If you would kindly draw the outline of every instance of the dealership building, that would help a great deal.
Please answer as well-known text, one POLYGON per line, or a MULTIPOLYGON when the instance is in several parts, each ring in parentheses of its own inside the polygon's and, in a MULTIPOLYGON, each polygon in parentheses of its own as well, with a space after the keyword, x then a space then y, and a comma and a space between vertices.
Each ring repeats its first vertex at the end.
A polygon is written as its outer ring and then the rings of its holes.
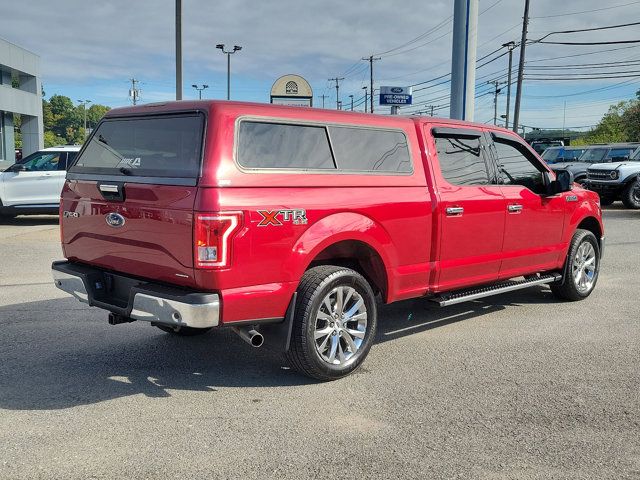
POLYGON ((15 159, 14 126, 14 114, 21 114, 22 153, 23 157, 43 148, 43 119, 40 70, 40 57, 35 54, 0 38, 0 168, 14 163, 15 159))

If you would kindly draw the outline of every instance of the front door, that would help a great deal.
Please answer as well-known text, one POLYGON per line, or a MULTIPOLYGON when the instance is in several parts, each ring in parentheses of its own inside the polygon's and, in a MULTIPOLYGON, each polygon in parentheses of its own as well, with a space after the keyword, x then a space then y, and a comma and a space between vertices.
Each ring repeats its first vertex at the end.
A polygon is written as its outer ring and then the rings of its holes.
POLYGON ((2 200, 4 205, 8 206, 29 205, 43 205, 53 206, 58 204, 61 190, 65 175, 65 170, 59 170, 59 163, 64 162, 65 152, 40 152, 23 162, 24 170, 16 172, 4 172, 2 176, 4 196, 2 200))
POLYGON ((518 137, 501 133, 494 134, 491 149, 496 158, 498 170, 498 181, 505 199, 507 210, 500 279, 509 278, 541 271, 557 269, 563 262, 562 254, 566 246, 562 244, 567 192, 550 196, 546 194, 548 177, 544 174, 547 170, 537 157, 518 137))
MULTIPOLYGON (((494 281, 498 278, 505 220, 505 203, 500 185, 495 184, 495 172, 486 151, 487 146, 481 130, 447 126, 437 127, 430 127, 434 144, 429 147, 431 152, 436 152, 437 160, 433 161, 436 189, 440 197, 438 214, 440 222, 439 264, 439 274, 436 282, 438 290, 445 291, 494 281)), ((429 131, 425 137, 430 139, 429 131)))

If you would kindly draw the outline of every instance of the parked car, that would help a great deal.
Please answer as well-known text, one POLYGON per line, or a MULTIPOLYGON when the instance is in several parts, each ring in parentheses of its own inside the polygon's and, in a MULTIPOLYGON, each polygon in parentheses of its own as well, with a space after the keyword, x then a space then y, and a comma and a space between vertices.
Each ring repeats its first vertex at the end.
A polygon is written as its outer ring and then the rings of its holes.
POLYGON ((551 164, 551 169, 564 169, 568 170, 574 175, 574 181, 585 187, 587 180, 587 170, 591 164, 595 163, 610 162, 614 159, 619 160, 628 158, 639 144, 627 143, 616 144, 592 146, 588 147, 584 152, 577 160, 551 164))
POLYGON ((564 142, 560 140, 537 140, 531 142, 531 147, 540 155, 547 149, 551 147, 564 146, 564 142))
POLYGON ((640 209, 640 147, 638 147, 628 160, 620 162, 616 162, 591 165, 588 170, 588 174, 587 187, 600 195, 602 205, 608 205, 617 200, 622 200, 625 207, 635 209, 640 209))
POLYGON ((231 327, 250 344, 258 347, 265 341, 284 351, 293 367, 314 378, 328 380, 345 376, 361 365, 375 338, 379 301, 386 303, 424 296, 443 306, 545 283, 558 297, 571 300, 586 299, 596 284, 604 241, 598 195, 573 185, 569 171, 553 172, 517 134, 497 127, 426 117, 383 116, 273 105, 215 101, 191 101, 114 109, 104 116, 70 168, 62 194, 61 238, 65 260, 52 264, 55 285, 81 301, 108 310, 111 325, 142 320, 175 335, 195 335, 216 327, 231 327))
POLYGON ((583 146, 580 147, 558 146, 546 148, 542 154, 542 159, 548 164, 552 164, 575 161, 583 154, 587 147, 583 146))
POLYGON ((65 179, 67 165, 73 161, 81 146, 74 145, 47 148, 34 153, 20 160, 0 173, 0 216, 5 218, 25 214, 57 214, 59 209, 60 195, 65 179))

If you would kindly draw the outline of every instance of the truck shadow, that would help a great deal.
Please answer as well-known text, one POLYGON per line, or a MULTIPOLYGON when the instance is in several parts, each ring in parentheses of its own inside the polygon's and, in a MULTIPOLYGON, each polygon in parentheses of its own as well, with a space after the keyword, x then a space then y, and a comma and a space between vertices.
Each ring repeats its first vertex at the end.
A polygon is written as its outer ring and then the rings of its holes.
MULTIPOLYGON (((114 327, 107 325, 105 313, 65 298, 0 307, 0 323, 3 333, 0 349, 0 408, 14 410, 48 410, 70 408, 140 394, 150 397, 170 397, 172 390, 215 393, 220 388, 294 387, 316 383, 290 369, 280 353, 265 348, 252 349, 229 330, 223 329, 197 337, 176 337, 162 332, 142 322, 114 327)), ((424 299, 412 300, 381 308, 377 342, 381 343, 464 320, 479 319, 512 304, 548 303, 551 295, 542 288, 533 289, 442 309, 424 299)), ((210 400, 215 407, 215 395, 210 400)))

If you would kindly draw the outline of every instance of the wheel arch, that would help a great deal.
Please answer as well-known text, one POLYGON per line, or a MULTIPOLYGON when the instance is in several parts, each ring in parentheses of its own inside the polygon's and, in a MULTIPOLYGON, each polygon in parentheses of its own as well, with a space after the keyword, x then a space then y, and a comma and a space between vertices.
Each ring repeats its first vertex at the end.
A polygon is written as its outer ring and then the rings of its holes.
POLYGON ((366 216, 351 212, 344 212, 327 216, 308 228, 294 244, 290 258, 285 263, 285 268, 292 272, 295 278, 301 278, 305 271, 319 265, 335 265, 349 267, 359 272, 367 279, 374 289, 381 293, 385 301, 393 292, 387 271, 397 265, 397 252, 390 236, 383 226, 366 216))

